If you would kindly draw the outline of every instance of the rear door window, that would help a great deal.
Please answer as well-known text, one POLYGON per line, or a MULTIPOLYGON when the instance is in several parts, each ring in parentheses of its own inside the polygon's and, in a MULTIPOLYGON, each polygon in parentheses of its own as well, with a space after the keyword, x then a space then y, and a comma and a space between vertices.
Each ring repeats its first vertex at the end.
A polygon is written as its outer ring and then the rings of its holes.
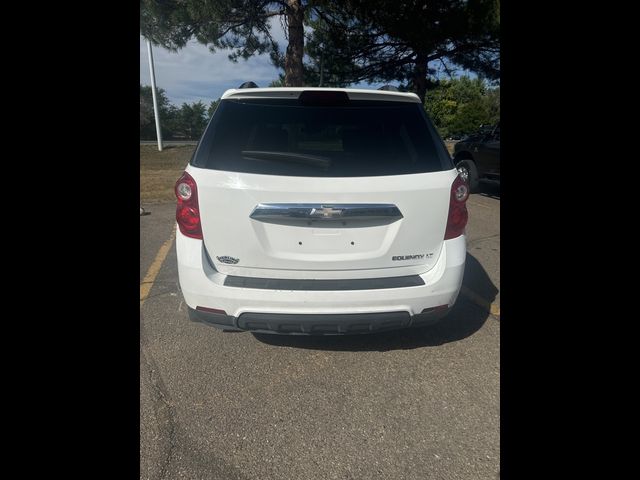
POLYGON ((296 100, 242 100, 226 99, 221 101, 192 160, 193 166, 218 170, 275 175, 339 177, 396 175, 440 171, 452 168, 451 161, 443 145, 419 104, 394 102, 350 101, 345 105, 323 106, 300 105, 296 100))

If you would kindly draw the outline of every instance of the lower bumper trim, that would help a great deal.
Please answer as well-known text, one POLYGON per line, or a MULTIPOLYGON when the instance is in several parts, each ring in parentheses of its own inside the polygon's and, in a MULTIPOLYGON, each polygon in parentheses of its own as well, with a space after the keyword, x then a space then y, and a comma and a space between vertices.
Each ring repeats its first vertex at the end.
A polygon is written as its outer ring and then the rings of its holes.
POLYGON ((226 330, 234 330, 249 331, 257 333, 267 333, 297 335, 331 335, 372 333, 405 328, 427 326, 435 323, 445 316, 447 311, 440 310, 436 312, 411 315, 405 311, 368 313, 358 314, 279 314, 246 312, 237 317, 200 311, 189 308, 189 316, 191 320, 204 323, 226 330))
POLYGON ((323 334, 364 333, 399 328, 408 327, 412 318, 408 312, 385 312, 383 313, 351 314, 333 314, 329 315, 315 314, 296 315, 292 314, 244 313, 238 317, 237 324, 240 329, 252 331, 266 331, 278 333, 323 334))

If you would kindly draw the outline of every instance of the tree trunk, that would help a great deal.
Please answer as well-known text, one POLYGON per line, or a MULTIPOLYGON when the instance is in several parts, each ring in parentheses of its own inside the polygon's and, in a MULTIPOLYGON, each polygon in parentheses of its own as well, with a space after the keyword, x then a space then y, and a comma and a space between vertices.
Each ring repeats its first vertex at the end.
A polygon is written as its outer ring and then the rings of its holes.
POLYGON ((428 55, 423 53, 418 53, 416 57, 413 79, 414 88, 415 92, 419 97, 422 103, 424 104, 426 94, 427 86, 427 59, 428 55))
POLYGON ((286 87, 298 87, 303 86, 303 60, 304 38, 304 30, 303 26, 304 12, 301 0, 287 0, 288 6, 287 10, 288 34, 289 39, 285 59, 285 79, 284 83, 286 87))

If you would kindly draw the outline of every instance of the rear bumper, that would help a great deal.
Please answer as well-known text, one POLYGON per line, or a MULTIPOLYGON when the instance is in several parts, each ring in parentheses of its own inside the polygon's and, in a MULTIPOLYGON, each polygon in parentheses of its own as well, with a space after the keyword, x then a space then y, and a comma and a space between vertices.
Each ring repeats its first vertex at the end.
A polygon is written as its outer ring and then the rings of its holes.
POLYGON ((445 241, 436 265, 426 273, 419 275, 425 284, 405 287, 358 290, 308 290, 249 288, 225 285, 226 276, 216 271, 207 260, 202 241, 184 236, 177 230, 176 243, 180 284, 192 320, 203 322, 223 329, 288 334, 329 334, 366 333, 399 328, 428 325, 439 321, 456 301, 462 282, 466 253, 466 239, 464 235, 454 239, 445 241), (198 306, 225 311, 226 315, 212 313, 195 310, 198 306), (437 311, 433 309, 444 305, 448 307, 437 311))

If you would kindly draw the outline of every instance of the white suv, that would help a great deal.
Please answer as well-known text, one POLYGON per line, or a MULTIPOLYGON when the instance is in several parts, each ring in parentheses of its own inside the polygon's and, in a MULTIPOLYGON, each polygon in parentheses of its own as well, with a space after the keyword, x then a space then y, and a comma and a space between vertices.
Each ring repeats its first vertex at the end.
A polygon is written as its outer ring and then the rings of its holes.
POLYGON ((178 233, 176 243, 180 285, 192 320, 206 322, 223 329, 285 334, 328 334, 361 333, 432 324, 444 316, 456 301, 462 281, 465 262, 468 185, 461 180, 445 147, 415 94, 354 89, 301 88, 243 88, 226 90, 185 171, 176 184, 178 233))

